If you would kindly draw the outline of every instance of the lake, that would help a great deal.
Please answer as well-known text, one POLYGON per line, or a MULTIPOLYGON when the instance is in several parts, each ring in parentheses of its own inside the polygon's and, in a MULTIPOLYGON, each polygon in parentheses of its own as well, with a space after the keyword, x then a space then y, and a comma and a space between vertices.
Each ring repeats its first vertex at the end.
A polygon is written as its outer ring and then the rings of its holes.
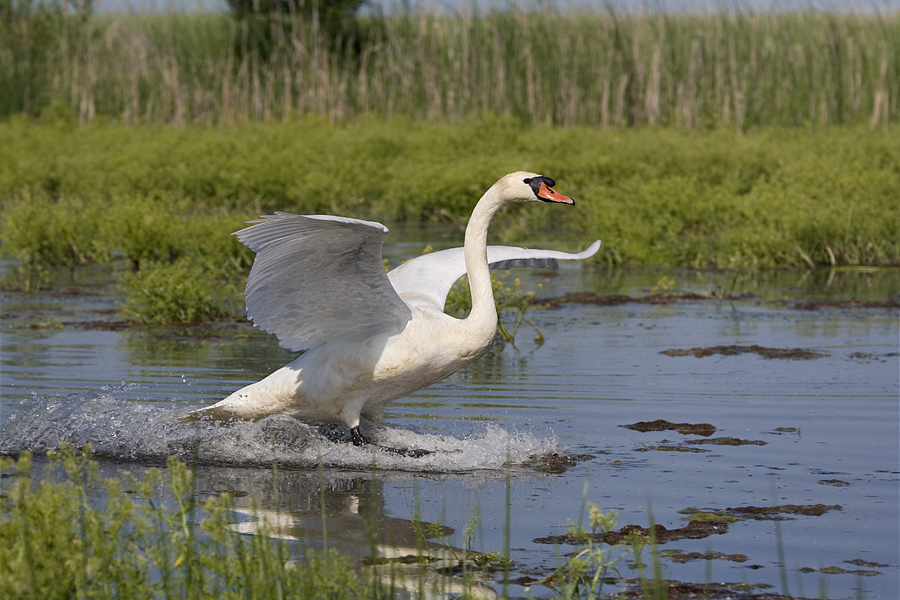
MULTIPOLYGON (((512 561, 508 590, 512 597, 552 597, 552 590, 530 583, 547 575, 576 547, 565 537, 570 521, 586 523, 586 502, 618 515, 618 526, 665 527, 659 546, 664 578, 685 583, 722 583, 710 597, 786 592, 797 597, 893 599, 900 595, 900 308, 900 274, 895 268, 742 274, 664 269, 612 270, 567 264, 558 273, 516 271, 526 290, 540 284, 539 298, 561 299, 526 314, 545 339, 537 343, 532 325, 522 325, 514 344, 497 344, 484 358, 450 378, 386 407, 384 424, 367 430, 385 445, 431 450, 421 459, 350 445, 346 429, 279 418, 229 425, 175 423, 176 417, 268 374, 294 357, 270 336, 244 324, 167 327, 125 326, 115 314, 119 298, 105 275, 40 293, 3 292, 0 451, 11 455, 28 448, 38 454, 64 441, 93 444, 106 476, 141 471, 173 454, 197 461, 198 494, 237 491, 234 529, 253 535, 262 520, 281 537, 314 546, 323 542, 322 497, 330 544, 361 558, 416 553, 419 522, 442 525, 432 532, 433 551, 509 551, 512 561), (692 531, 690 514, 728 515, 727 524, 692 531), (374 518, 377 545, 367 534, 374 518)), ((503 591, 502 572, 481 575, 485 597, 503 591)), ((636 577, 633 557, 624 552, 619 568, 625 579, 636 577)), ((395 244, 393 258, 415 254, 422 245, 395 244)), ((621 580, 603 589, 611 592, 629 585, 621 580)))

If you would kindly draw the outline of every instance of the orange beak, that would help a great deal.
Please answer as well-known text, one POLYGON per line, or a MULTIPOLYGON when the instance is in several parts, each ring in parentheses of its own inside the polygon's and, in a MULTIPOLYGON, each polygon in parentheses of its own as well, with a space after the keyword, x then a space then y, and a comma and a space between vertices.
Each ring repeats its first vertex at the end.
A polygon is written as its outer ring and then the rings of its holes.
POLYGON ((574 200, 557 192, 552 188, 542 182, 539 189, 537 196, 543 200, 549 202, 564 203, 562 204, 574 205, 574 200))

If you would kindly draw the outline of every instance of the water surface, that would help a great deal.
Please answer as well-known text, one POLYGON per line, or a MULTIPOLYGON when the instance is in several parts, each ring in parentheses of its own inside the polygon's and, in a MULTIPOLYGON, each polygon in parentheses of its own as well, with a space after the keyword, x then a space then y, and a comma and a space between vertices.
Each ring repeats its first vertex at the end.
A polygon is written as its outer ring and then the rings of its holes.
MULTIPOLYGON (((379 554, 400 555, 416 547, 414 517, 444 526, 435 548, 499 551, 505 546, 507 511, 514 582, 548 574, 574 546, 540 543, 540 538, 566 533, 568 522, 581 519, 585 500, 618 514, 618 524, 648 526, 650 517, 671 531, 687 525, 685 510, 724 511, 731 508, 824 505, 828 509, 818 516, 781 512, 782 520, 746 518, 711 536, 663 543, 659 550, 745 556, 744 561, 663 559, 664 575, 672 580, 757 585, 756 591, 831 598, 897 598, 900 557, 900 407, 898 381, 898 309, 851 307, 850 300, 896 300, 900 292, 897 271, 852 271, 742 275, 662 270, 611 272, 567 266, 558 274, 530 274, 525 285, 541 284, 545 299, 578 291, 646 298, 652 289, 732 298, 666 302, 570 303, 528 314, 546 339, 539 345, 526 325, 514 345, 498 345, 482 360, 446 380, 388 406, 384 426, 370 432, 388 445, 426 448, 433 453, 419 459, 349 445, 343 427, 321 427, 276 417, 251 425, 176 424, 175 417, 260 378, 294 358, 267 335, 244 324, 159 328, 117 326, 115 292, 71 286, 53 294, 4 293, 0 451, 43 451, 65 440, 96 447, 107 475, 141 470, 173 453, 188 458, 199 447, 199 491, 240 490, 239 507, 258 502, 264 512, 236 514, 235 529, 252 534, 262 518, 284 537, 315 544, 321 534, 319 460, 327 466, 324 481, 331 543, 362 557, 371 552, 364 515, 376 515, 379 554), (642 432, 624 426, 661 419, 676 423, 711 423, 716 432, 705 436, 670 430, 642 432), (546 472, 529 462, 536 456, 579 456, 577 463, 560 472, 546 472), (811 351, 815 358, 772 358, 754 348, 811 351), (788 589, 783 590, 778 545, 783 545, 788 589), (731 350, 690 353, 673 357, 664 351, 720 348, 731 350), (742 445, 714 445, 706 441, 729 437, 742 445), (275 484, 269 469, 276 460, 282 477, 275 484), (473 518, 478 524, 469 540, 462 539, 473 518)), ((547 596, 549 589, 513 585, 511 594, 547 596)), ((485 593, 501 590, 497 577, 484 576, 485 593)), ((622 575, 635 575, 625 562, 622 575)))

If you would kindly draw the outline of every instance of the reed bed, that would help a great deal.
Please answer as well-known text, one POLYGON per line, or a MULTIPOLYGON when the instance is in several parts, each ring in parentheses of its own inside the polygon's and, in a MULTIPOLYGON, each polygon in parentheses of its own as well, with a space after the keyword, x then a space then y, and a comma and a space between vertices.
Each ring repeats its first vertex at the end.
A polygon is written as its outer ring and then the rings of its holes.
POLYGON ((615 128, 650 124, 745 130, 756 127, 864 123, 883 128, 900 116, 900 13, 762 12, 725 10, 703 14, 525 11, 511 9, 489 13, 465 8, 452 15, 428 10, 358 18, 340 34, 328 35, 315 19, 283 15, 238 20, 226 14, 183 12, 93 15, 85 11, 55 12, 46 9, 0 13, 0 115, 40 114, 50 110, 73 112, 81 122, 104 117, 131 122, 215 124, 313 116, 341 123, 365 114, 447 122, 495 113, 531 124, 615 128))

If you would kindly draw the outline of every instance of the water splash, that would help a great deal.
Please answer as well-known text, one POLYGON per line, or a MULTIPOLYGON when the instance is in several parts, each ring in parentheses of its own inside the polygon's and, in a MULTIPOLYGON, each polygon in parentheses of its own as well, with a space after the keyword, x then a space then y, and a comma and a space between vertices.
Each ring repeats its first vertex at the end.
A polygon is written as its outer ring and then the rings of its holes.
POLYGON ((488 425, 484 431, 460 438, 402 430, 365 422, 361 426, 365 435, 380 445, 395 448, 425 450, 431 453, 419 458, 392 453, 372 446, 356 447, 349 443, 349 433, 343 425, 305 423, 286 416, 274 416, 255 422, 206 422, 178 423, 187 410, 167 403, 136 402, 119 398, 138 387, 132 384, 106 386, 64 398, 39 399, 30 411, 10 417, 0 431, 0 453, 15 454, 27 450, 37 454, 51 450, 66 442, 78 448, 91 445, 96 456, 115 460, 158 463, 174 455, 192 464, 234 466, 270 466, 274 463, 287 468, 303 468, 319 465, 355 469, 379 468, 392 470, 447 473, 502 469, 507 462, 518 464, 537 456, 561 451, 555 439, 540 439, 526 433, 511 433, 496 425, 488 425))

